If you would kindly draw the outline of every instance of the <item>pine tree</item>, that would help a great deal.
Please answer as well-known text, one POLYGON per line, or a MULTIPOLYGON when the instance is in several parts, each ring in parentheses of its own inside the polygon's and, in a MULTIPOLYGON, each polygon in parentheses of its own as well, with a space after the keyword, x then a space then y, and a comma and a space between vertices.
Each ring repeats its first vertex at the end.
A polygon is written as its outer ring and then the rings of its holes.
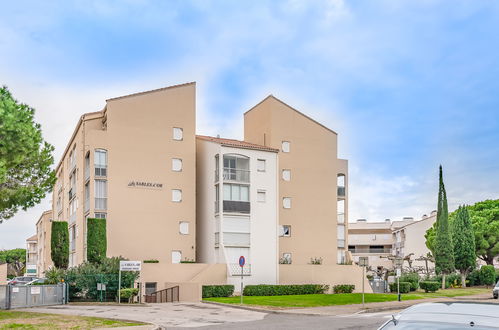
POLYGON ((470 270, 475 266, 476 262, 475 244, 474 233, 468 211, 466 206, 460 206, 451 227, 452 231, 452 239, 454 247, 454 253, 455 267, 461 274, 462 281, 462 286, 466 287, 466 277, 470 270))
POLYGON ((437 212, 437 229, 434 246, 435 252, 435 268, 437 272, 442 274, 442 289, 445 289, 445 276, 454 271, 454 259, 452 239, 451 234, 449 229, 448 210, 447 200, 445 188, 443 181, 442 167, 440 164, 439 173, 439 188, 437 212))

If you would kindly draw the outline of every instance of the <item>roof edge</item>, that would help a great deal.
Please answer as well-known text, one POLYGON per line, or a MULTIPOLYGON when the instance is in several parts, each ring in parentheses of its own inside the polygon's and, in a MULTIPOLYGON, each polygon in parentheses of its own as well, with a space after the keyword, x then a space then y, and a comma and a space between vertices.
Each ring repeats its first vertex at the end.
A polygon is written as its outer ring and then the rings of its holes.
POLYGON ((124 98, 132 97, 147 94, 156 92, 175 88, 184 87, 190 85, 196 85, 196 81, 191 81, 193 82, 188 82, 186 83, 173 85, 155 89, 146 91, 138 92, 121 96, 116 97, 108 99, 106 99, 106 102, 123 99, 124 98))
POLYGON ((229 147, 245 149, 256 150, 270 152, 278 153, 279 149, 252 143, 241 140, 223 138, 219 138, 210 136, 202 135, 196 135, 196 139, 202 140, 204 141, 216 143, 222 146, 229 147), (242 145, 237 143, 244 143, 242 145), (221 140, 227 140, 225 141, 219 141, 221 140), (231 143, 232 140, 235 143, 231 143))

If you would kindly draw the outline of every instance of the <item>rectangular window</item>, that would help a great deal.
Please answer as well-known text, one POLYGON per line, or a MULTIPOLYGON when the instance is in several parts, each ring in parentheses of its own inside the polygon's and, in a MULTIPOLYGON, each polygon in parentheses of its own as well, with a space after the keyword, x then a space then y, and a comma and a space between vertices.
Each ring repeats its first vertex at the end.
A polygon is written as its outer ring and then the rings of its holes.
POLYGON ((183 140, 183 128, 173 127, 173 139, 178 141, 183 140))
POLYGON ((260 202, 265 202, 266 200, 266 191, 264 190, 258 190, 257 193, 257 201, 260 202))
POLYGON ((107 175, 107 151, 105 150, 100 149, 96 149, 94 153, 94 159, 95 175, 97 176, 106 177, 107 175))
POLYGON ((181 221, 179 223, 179 233, 183 235, 188 235, 189 233, 189 222, 181 221))
POLYGON ((284 225, 280 226, 280 236, 285 237, 290 237, 291 235, 291 226, 289 225, 284 225))
POLYGON ((89 183, 88 181, 85 185, 85 192, 84 190, 85 196, 85 205, 84 207, 86 213, 90 208, 90 194, 89 187, 89 183))
POLYGON ((181 202, 182 200, 182 190, 178 189, 172 189, 172 201, 175 202, 181 202))
POLYGON ((287 169, 283 169, 282 172, 282 179, 285 181, 290 181, 291 179, 291 170, 287 169))
POLYGON ((281 263, 286 264, 291 264, 292 262, 292 254, 290 253, 283 253, 283 255, 281 263))
POLYGON ((87 152, 86 156, 85 157, 84 172, 85 170, 85 180, 88 180, 90 176, 90 152, 87 152))
POLYGON ((262 159, 258 159, 257 162, 257 170, 260 172, 265 172, 266 170, 266 160, 262 159))
POLYGON ((94 214, 95 218, 99 218, 106 219, 106 214, 107 213, 97 212, 94 214))
POLYGON ((157 291, 157 282, 146 282, 145 285, 145 295, 150 295, 155 292, 157 291))
POLYGON ((174 158, 172 158, 172 171, 176 171, 178 172, 182 171, 182 159, 174 158))
POLYGON ((182 256, 182 255, 181 251, 172 251, 171 254, 172 263, 176 264, 181 262, 182 256))
POLYGON ((283 200, 283 208, 288 209, 292 208, 291 207, 291 198, 289 197, 284 197, 283 200))
POLYGON ((290 151, 290 142, 288 141, 282 141, 282 152, 289 153, 290 151))
POLYGON ((249 186, 244 185, 232 184, 225 184, 223 185, 224 193, 224 200, 229 201, 243 201, 248 202, 249 200, 249 186))
POLYGON ((95 196, 95 209, 100 210, 106 210, 107 208, 107 181, 105 180, 101 180, 97 179, 96 181, 95 179, 95 192, 94 190, 95 196))

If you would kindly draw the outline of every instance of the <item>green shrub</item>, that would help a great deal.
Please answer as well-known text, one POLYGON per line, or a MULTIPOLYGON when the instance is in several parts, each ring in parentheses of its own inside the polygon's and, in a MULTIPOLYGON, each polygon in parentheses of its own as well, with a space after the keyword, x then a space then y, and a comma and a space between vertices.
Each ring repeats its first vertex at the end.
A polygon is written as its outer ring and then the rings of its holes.
POLYGON ((53 221, 51 231, 51 258, 56 268, 60 268, 65 269, 68 267, 69 259, 69 234, 68 223, 65 221, 53 221))
POLYGON ((107 249, 106 228, 106 219, 100 218, 87 218, 87 260, 91 263, 100 263, 106 256, 107 249))
POLYGON ((127 299, 130 304, 133 300, 133 296, 134 297, 139 294, 137 293, 139 292, 138 288, 125 288, 120 290, 120 298, 123 299, 127 299))
POLYGON ((423 289, 426 293, 431 292, 435 292, 441 287, 441 283, 439 282, 427 281, 423 281, 419 283, 420 288, 423 289))
MULTIPOLYGON (((409 293, 411 288, 411 283, 409 282, 400 282, 400 293, 409 293)), ((397 293, 397 282, 393 283, 390 283, 389 288, 390 286, 390 291, 393 293, 397 293)))
POLYGON ((496 275, 495 273, 496 280, 495 278, 496 284, 499 280, 499 269, 496 269, 496 275))
POLYGON ((159 261, 155 259, 150 259, 148 260, 144 260, 143 263, 159 263, 159 261))
POLYGON ((462 283, 461 275, 456 273, 454 273, 446 276, 446 286, 451 287, 461 287, 462 285, 461 281, 462 283))
MULTIPOLYGON (((442 275, 438 275, 430 278, 429 281, 438 282, 441 284, 442 282, 442 275)), ((449 281, 449 276, 446 276, 445 287, 445 288, 449 288, 451 285, 451 283, 449 281)))
POLYGON ((243 292, 245 296, 264 296, 287 295, 292 295, 315 294, 322 294, 328 291, 329 287, 328 285, 312 284, 307 284, 303 285, 248 285, 245 287, 243 292))
POLYGON ((44 272, 44 275, 47 280, 46 280, 45 284, 57 284, 61 282, 64 278, 65 273, 63 269, 61 269, 54 267, 50 268, 44 272))
POLYGON ((341 285, 337 285, 333 286, 333 291, 335 294, 338 293, 352 293, 355 288, 355 285, 343 284, 341 285))
POLYGON ((480 281, 482 285, 487 285, 487 286, 495 284, 495 275, 496 277, 495 269, 493 265, 486 265, 481 267, 479 275, 480 275, 480 281))
POLYGON ((419 285, 419 277, 418 273, 412 272, 414 273, 409 273, 403 274, 400 278, 400 282, 407 282, 411 284, 410 291, 415 291, 418 289, 419 285))
POLYGON ((202 298, 221 297, 231 297, 234 291, 234 285, 204 285, 206 286, 202 286, 202 298))

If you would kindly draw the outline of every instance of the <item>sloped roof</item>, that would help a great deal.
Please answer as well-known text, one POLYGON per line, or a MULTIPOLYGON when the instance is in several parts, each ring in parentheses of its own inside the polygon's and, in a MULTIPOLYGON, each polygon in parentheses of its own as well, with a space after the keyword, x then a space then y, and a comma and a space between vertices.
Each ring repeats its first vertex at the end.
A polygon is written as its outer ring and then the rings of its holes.
POLYGON ((152 93, 164 90, 175 88, 182 87, 190 85, 194 85, 197 83, 193 82, 189 82, 187 83, 180 84, 164 87, 160 88, 146 91, 134 93, 117 97, 111 98, 106 100, 106 102, 109 101, 116 100, 129 97, 141 95, 145 94, 152 93))
POLYGON ((221 138, 201 135, 196 135, 196 138, 203 140, 212 142, 217 143, 223 146, 257 150, 273 152, 279 152, 279 150, 274 148, 269 147, 243 141, 232 139, 221 138))
POLYGON ((26 241, 37 241, 37 235, 36 234, 32 236, 27 239, 26 241))

